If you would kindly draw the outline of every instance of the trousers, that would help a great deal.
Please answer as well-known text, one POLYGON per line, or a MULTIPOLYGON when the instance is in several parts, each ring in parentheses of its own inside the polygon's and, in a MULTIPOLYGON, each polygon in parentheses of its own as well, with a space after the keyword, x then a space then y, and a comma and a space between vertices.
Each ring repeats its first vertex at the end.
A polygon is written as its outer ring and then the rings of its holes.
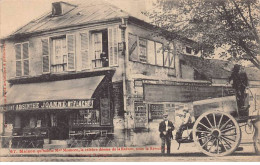
POLYGON ((170 154, 171 142, 171 137, 167 136, 162 136, 161 139, 161 153, 165 153, 165 144, 166 142, 167 150, 167 154, 170 154))

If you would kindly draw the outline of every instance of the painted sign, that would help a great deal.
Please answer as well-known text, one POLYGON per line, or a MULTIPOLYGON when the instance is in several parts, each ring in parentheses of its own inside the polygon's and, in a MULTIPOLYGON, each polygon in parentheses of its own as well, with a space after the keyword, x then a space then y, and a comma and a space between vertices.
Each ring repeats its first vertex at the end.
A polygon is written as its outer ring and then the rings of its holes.
POLYGON ((0 111, 23 110, 35 110, 54 109, 76 109, 89 108, 93 108, 93 100, 87 99, 89 100, 69 100, 51 101, 44 101, 34 102, 24 103, 12 104, 0 106, 0 111))
POLYGON ((207 99, 210 98, 215 98, 219 97, 232 95, 232 93, 230 93, 228 88, 221 87, 215 86, 196 86, 176 85, 171 85, 151 84, 145 84, 144 87, 144 100, 147 102, 189 102, 207 99))

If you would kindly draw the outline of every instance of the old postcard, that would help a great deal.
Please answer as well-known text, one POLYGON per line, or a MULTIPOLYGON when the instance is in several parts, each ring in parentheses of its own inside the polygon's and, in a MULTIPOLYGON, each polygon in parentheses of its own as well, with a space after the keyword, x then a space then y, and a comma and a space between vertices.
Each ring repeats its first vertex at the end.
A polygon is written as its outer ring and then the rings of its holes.
POLYGON ((255 0, 230 0, 212 1, 204 0, 74 0, 1 0, 0 5, 0 44, 1 48, 0 59, 0 161, 202 161, 260 161, 259 148, 260 142, 259 137, 260 73, 259 10, 260 2, 255 0))

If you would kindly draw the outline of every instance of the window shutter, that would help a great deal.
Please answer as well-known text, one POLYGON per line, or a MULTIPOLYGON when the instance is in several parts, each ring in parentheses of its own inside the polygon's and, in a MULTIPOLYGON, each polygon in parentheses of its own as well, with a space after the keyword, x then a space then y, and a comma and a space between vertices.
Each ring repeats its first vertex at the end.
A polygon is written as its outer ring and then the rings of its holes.
POLYGON ((42 65, 42 69, 43 73, 49 73, 50 71, 50 60, 49 45, 49 39, 42 39, 42 63, 43 61, 42 65))
POLYGON ((155 65, 156 49, 155 51, 155 42, 153 41, 148 40, 147 45, 148 49, 147 47, 147 61, 150 65, 151 64, 155 65))
POLYGON ((21 44, 16 44, 15 47, 16 62, 16 76, 22 76, 22 62, 21 59, 22 61, 21 52, 22 54, 21 48, 21 44))
POLYGON ((90 64, 89 49, 89 35, 86 31, 86 33, 81 33, 80 36, 81 49, 82 65, 82 69, 88 69, 90 68, 90 64))
POLYGON ((74 70, 75 70, 75 35, 69 34, 71 35, 67 35, 67 40, 68 56, 68 69, 69 71, 74 70))
POLYGON ((138 61, 138 51, 137 40, 137 36, 129 33, 128 38, 128 44, 129 56, 129 60, 134 61, 138 61))
POLYGON ((108 40, 109 56, 109 66, 117 66, 118 64, 118 28, 108 28, 108 40))
POLYGON ((29 43, 24 43, 22 44, 23 56, 23 75, 27 75, 25 76, 29 75, 29 43))

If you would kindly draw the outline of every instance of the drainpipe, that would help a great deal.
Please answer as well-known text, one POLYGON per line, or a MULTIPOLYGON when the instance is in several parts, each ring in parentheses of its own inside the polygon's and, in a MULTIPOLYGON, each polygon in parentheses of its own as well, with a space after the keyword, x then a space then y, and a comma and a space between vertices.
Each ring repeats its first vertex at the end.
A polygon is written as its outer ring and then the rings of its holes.
POLYGON ((124 112, 127 112, 126 103, 127 98, 126 85, 126 81, 127 77, 126 79, 127 64, 126 47, 126 34, 127 20, 126 18, 122 18, 121 21, 120 29, 122 30, 121 33, 122 39, 123 49, 122 54, 124 57, 123 69, 122 73, 123 83, 123 96, 124 108, 124 112))

